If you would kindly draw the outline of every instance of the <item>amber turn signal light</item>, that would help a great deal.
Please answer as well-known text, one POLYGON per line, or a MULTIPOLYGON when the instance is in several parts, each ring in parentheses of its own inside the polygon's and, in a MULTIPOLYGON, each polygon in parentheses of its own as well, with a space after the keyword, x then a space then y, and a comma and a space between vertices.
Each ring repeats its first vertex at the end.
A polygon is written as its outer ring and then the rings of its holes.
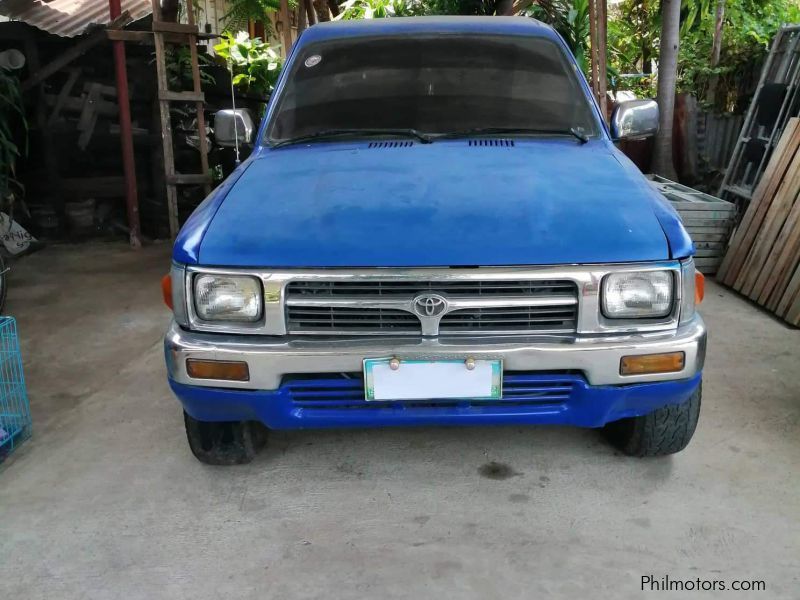
POLYGON ((207 379, 237 381, 249 381, 249 370, 247 362, 237 361, 225 361, 193 359, 189 358, 186 362, 187 374, 191 377, 197 379, 207 379))
POLYGON ((164 302, 171 311, 173 309, 172 296, 172 282, 171 277, 168 273, 167 275, 163 276, 161 280, 161 288, 164 302))
POLYGON ((700 272, 696 270, 695 277, 695 305, 699 305, 703 301, 704 297, 705 287, 705 279, 704 275, 700 272))
POLYGON ((654 354, 622 357, 620 364, 620 375, 637 375, 676 372, 683 370, 685 363, 685 352, 674 352, 672 353, 654 354))

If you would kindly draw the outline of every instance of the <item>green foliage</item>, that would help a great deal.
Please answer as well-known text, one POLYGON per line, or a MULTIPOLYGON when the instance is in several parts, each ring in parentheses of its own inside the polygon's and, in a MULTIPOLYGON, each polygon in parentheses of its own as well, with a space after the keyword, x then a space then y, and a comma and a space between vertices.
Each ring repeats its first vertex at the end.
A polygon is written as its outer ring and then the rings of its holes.
POLYGON ((433 15, 455 15, 478 16, 490 16, 496 14, 497 2, 493 0, 425 0, 422 14, 433 15))
POLYGON ((711 67, 711 56, 715 17, 715 2, 709 2, 705 12, 697 16, 690 27, 682 25, 678 70, 678 90, 692 93, 702 101, 706 99, 709 85, 713 79, 718 79, 713 108, 720 111, 743 111, 749 99, 752 85, 748 85, 758 73, 766 57, 771 41, 782 24, 800 22, 800 7, 796 0, 727 0, 723 31, 723 40, 719 65, 711 67))
POLYGON ((640 69, 647 70, 647 66, 642 64, 643 57, 650 58, 656 54, 658 46, 658 40, 660 25, 657 15, 657 7, 648 6, 647 0, 625 0, 614 6, 610 7, 610 12, 607 30, 609 55, 616 67, 627 73, 633 73, 640 69))
POLYGON ((222 35, 221 40, 214 48, 217 55, 233 68, 233 84, 244 91, 267 99, 274 88, 282 66, 282 60, 277 49, 268 45, 258 38, 251 39, 246 32, 240 32, 234 36, 227 32, 222 35))
POLYGON ((27 145, 27 126, 19 79, 11 70, 0 69, 0 202, 6 203, 13 194, 22 192, 22 185, 15 179, 15 168, 17 160, 26 149, 21 149, 15 139, 15 123, 21 124, 25 135, 25 145, 27 145))
POLYGON ((225 23, 225 28, 227 32, 233 32, 246 29, 248 21, 261 22, 267 27, 270 23, 269 18, 269 14, 280 10, 280 0, 228 0, 227 4, 228 8, 228 12, 223 16, 225 23))
MULTIPOLYGON (((680 44, 678 64, 678 91, 694 94, 702 103, 706 98, 710 83, 716 77, 717 83, 714 108, 720 111, 743 111, 752 92, 750 81, 757 76, 773 37, 782 23, 795 23, 800 21, 800 4, 795 0, 726 0, 722 49, 718 66, 712 68, 711 59, 717 0, 684 0, 681 13, 680 44)), ((613 69, 624 75, 615 80, 611 88, 631 90, 641 97, 653 97, 655 93, 655 80, 649 73, 649 60, 658 58, 660 29, 659 1, 654 0, 625 0, 610 7, 608 30, 609 59, 613 69)))
MULTIPOLYGON (((678 91, 692 93, 703 102, 712 79, 717 81, 714 108, 721 111, 742 110, 752 92, 749 82, 758 75, 771 41, 781 24, 800 22, 800 2, 796 0, 726 0, 722 50, 719 66, 711 67, 711 55, 717 0, 682 0, 680 46, 678 65, 678 91)), ((609 86, 614 91, 629 90, 639 97, 655 97, 656 81, 650 65, 658 60, 661 23, 660 0, 622 0, 609 4, 608 37, 607 41, 609 86)), ((490 15, 497 13, 498 0, 346 0, 341 6, 340 19, 351 19, 443 14, 490 15)), ((588 73, 590 48, 588 0, 537 0, 521 13, 552 25, 566 41, 584 73, 588 73)), ((277 4, 278 0, 236 0, 234 4, 260 5, 277 4)))
POLYGON ((361 19, 382 18, 398 16, 413 16, 423 14, 423 7, 422 3, 415 0, 348 0, 340 5, 340 13, 335 20, 346 20, 361 19))
POLYGON ((656 79, 650 74, 651 60, 657 57, 660 28, 660 17, 658 13, 658 3, 653 0, 625 0, 609 7, 609 18, 607 30, 607 41, 610 82, 610 88, 616 92, 623 90, 632 91, 638 97, 656 97, 656 79))
POLYGON ((525 15, 542 21, 551 25, 564 39, 576 58, 581 69, 585 73, 589 71, 589 42, 590 34, 589 11, 589 0, 541 0, 524 11, 525 15))
POLYGON ((497 7, 497 0, 346 0, 340 7, 340 14, 337 19, 382 18, 400 16, 440 15, 448 15, 489 16, 495 14, 497 7))
MULTIPOLYGON (((193 80, 191 60, 191 52, 188 46, 175 46, 169 45, 165 51, 165 64, 168 82, 171 89, 176 90, 184 90, 193 88, 193 80)), ((212 62, 211 58, 205 54, 198 54, 198 62, 200 69, 201 84, 214 85, 215 81, 214 77, 208 72, 208 68, 212 62)))

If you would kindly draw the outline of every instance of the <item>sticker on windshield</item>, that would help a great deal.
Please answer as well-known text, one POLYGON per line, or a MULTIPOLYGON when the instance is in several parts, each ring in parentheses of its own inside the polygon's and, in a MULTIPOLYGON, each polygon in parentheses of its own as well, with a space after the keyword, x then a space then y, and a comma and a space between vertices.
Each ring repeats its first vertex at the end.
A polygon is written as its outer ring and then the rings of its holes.
POLYGON ((311 55, 306 59, 304 63, 306 67, 313 67, 317 65, 321 62, 322 58, 320 55, 311 55))

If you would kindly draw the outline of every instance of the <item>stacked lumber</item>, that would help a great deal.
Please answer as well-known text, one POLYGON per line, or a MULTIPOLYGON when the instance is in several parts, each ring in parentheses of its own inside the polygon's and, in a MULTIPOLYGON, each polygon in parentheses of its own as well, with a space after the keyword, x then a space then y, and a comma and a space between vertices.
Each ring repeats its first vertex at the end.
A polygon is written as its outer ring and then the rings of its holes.
POLYGON ((682 185, 651 173, 646 176, 654 187, 667 199, 680 215, 685 228, 695 245, 696 252, 694 260, 698 270, 707 275, 712 275, 716 273, 725 252, 728 238, 735 221, 736 208, 734 204, 682 185))
POLYGON ((800 326, 800 119, 792 118, 787 125, 760 181, 754 192, 750 203, 717 274, 717 280, 748 297, 793 325, 800 326))

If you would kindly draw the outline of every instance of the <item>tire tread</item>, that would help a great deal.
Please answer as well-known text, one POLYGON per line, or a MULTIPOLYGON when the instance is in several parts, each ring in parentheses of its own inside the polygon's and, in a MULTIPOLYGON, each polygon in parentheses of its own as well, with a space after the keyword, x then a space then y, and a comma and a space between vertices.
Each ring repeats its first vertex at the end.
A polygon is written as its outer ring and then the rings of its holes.
POLYGON ((640 457, 663 456, 676 453, 684 449, 692 438, 698 422, 701 402, 702 383, 688 400, 682 403, 663 407, 646 415, 621 420, 607 425, 605 429, 613 444, 626 454, 640 457))

